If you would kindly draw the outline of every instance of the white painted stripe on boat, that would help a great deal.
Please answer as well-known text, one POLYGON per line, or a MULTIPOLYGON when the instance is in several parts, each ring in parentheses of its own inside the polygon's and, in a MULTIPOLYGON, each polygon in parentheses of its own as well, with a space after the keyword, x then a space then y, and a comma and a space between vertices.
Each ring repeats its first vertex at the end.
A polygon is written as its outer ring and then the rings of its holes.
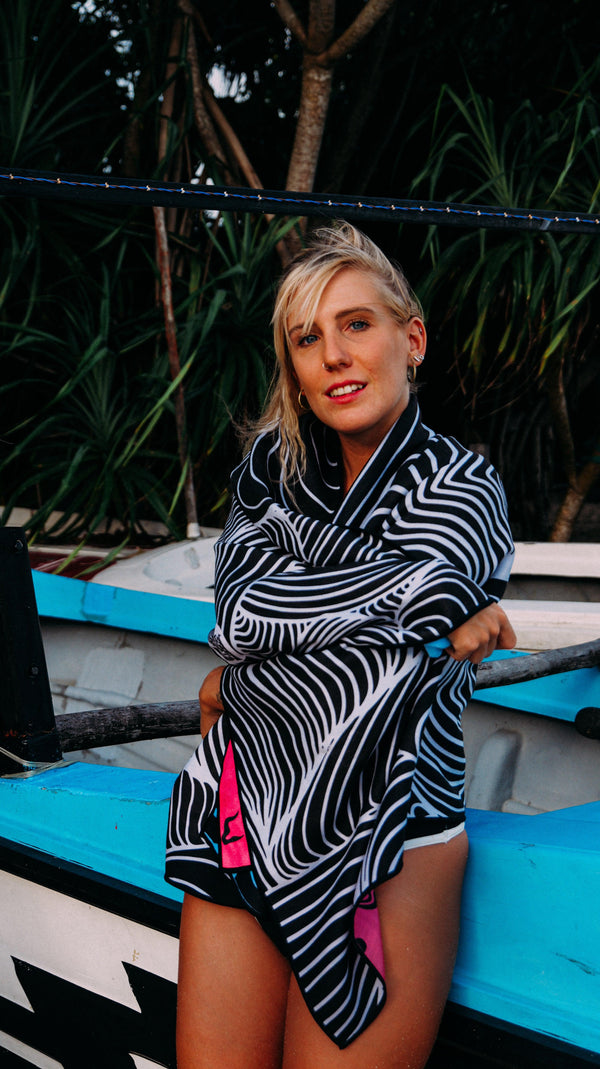
POLYGON ((600 578, 600 543, 564 543, 519 542, 515 544, 515 558, 511 575, 549 576, 569 578, 600 578))
POLYGON ((517 648, 527 650, 553 649, 597 639, 600 635, 600 604, 589 602, 529 600, 510 599, 503 602, 503 606, 517 635, 517 648))
POLYGON ((18 1040, 4 1032, 0 1031, 0 1063, 2 1060, 2 1052, 5 1050, 21 1058, 26 1062, 38 1069, 63 1069, 63 1064, 40 1051, 33 1048, 18 1040))
POLYGON ((0 948, 0 975, 2 979, 2 996, 25 1008, 31 1008, 17 977, 11 959, 15 957, 74 984, 140 1012, 123 964, 128 962, 175 983, 177 976, 178 941, 173 937, 18 876, 0 871, 0 898, 2 905, 4 935, 0 948))

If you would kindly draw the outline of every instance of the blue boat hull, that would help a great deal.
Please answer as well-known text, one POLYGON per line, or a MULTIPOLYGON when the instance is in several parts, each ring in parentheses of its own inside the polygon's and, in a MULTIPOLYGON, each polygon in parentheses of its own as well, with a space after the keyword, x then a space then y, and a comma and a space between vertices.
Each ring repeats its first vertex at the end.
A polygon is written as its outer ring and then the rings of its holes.
MULTIPOLYGON (((600 802, 532 817, 469 809, 467 821, 471 850, 463 902, 461 941, 445 1023, 431 1065, 468 1067, 468 1043, 515 1044, 529 1058, 499 1064, 533 1066, 533 1048, 545 1053, 541 1065, 553 1065, 547 1058, 560 1056, 557 1066, 600 1064, 600 927, 594 921, 596 904, 600 899, 600 802)), ((124 918, 139 927, 176 939, 180 896, 162 877, 165 828, 173 775, 73 763, 27 779, 0 779, 3 838, 0 851, 4 878, 28 881, 97 909, 122 923, 124 918)), ((0 1032, 15 1038, 49 1054, 64 1066, 133 1066, 131 1050, 164 1066, 174 1065, 162 1025, 137 1033, 141 1018, 100 993, 80 992, 56 970, 21 959, 15 945, 16 974, 35 1012, 0 998, 0 1032), (91 1014, 105 1020, 104 1035, 113 1035, 111 1061, 72 1061, 74 1020, 53 1022, 42 1007, 59 996, 78 1006, 79 1020, 88 1022, 91 1014), (60 1057, 61 1042, 72 1051, 60 1057)), ((174 975, 157 975, 129 960, 115 965, 123 970, 148 1021, 160 1015, 171 1038, 175 996, 174 975)), ((24 923, 48 943, 49 914, 24 916, 24 923)))

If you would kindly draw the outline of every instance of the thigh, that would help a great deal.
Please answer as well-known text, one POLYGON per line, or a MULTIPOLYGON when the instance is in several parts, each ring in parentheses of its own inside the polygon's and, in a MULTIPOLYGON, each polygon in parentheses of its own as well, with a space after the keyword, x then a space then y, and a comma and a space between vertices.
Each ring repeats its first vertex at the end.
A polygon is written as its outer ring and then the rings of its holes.
POLYGON ((375 889, 381 924, 386 974, 386 1003, 375 1021, 345 1050, 340 1051, 318 1026, 307 1009, 295 979, 290 982, 283 1069, 396 1069, 418 1069, 425 1065, 436 1036, 450 985, 457 948, 461 892, 468 847, 466 834, 462 833, 448 843, 420 847, 405 851, 402 873, 375 889))
POLYGON ((177 1019, 177 1069, 214 1069, 220 1065, 229 1069, 280 1069, 286 1004, 290 970, 288 964, 251 915, 244 910, 216 905, 185 894, 181 921, 177 1019))

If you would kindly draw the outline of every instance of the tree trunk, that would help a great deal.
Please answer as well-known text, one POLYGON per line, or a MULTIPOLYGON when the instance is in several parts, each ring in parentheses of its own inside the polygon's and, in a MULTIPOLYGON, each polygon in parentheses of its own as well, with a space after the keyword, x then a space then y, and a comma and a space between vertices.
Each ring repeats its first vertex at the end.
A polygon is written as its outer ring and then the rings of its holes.
MULTIPOLYGON (((335 17, 335 0, 310 0, 307 33, 301 32, 301 40, 303 51, 301 97, 293 147, 286 180, 286 188, 295 191, 308 191, 313 189, 316 170, 330 98, 333 70, 326 51, 331 41, 335 17)), ((292 28, 292 23, 286 6, 287 25, 292 28)))
POLYGON ((546 368, 544 382, 549 402, 553 425, 559 445, 564 472, 569 482, 574 485, 576 477, 575 451, 564 383, 563 360, 560 355, 554 355, 552 361, 548 361, 546 368))
MULTIPOLYGON (((210 87, 204 83, 203 94, 207 109, 220 131, 222 137, 227 145, 232 156, 249 186, 256 189, 262 188, 262 184, 233 128, 224 114, 210 87)), ((272 214, 269 218, 273 218, 272 214)))
POLYGON ((575 448, 573 438, 564 383, 563 362, 561 358, 555 358, 554 362, 547 366, 545 380, 554 427, 559 445, 563 467, 568 481, 568 488, 553 525, 549 538, 550 542, 567 542, 571 539, 575 522, 591 488, 600 475, 600 437, 596 442, 594 458, 587 463, 578 474, 577 470, 575 448))
POLYGON ((313 189, 329 104, 335 63, 357 45, 396 2, 396 0, 369 0, 354 21, 335 41, 331 42, 335 18, 335 0, 310 0, 308 31, 304 30, 297 16, 288 0, 273 0, 281 18, 299 42, 303 50, 301 98, 295 137, 286 180, 286 189, 305 193, 313 189))
POLYGON ((191 76, 194 117, 197 130, 209 156, 215 158, 223 168, 224 178, 227 184, 233 184, 232 176, 228 169, 225 153, 211 117, 207 108, 194 31, 191 21, 193 17, 194 10, 188 0, 179 0, 179 7, 188 17, 188 27, 187 58, 191 76))
POLYGON ((131 108, 131 117, 125 132, 123 144, 123 172, 126 177, 139 177, 142 171, 144 128, 146 121, 145 112, 152 93, 153 71, 156 64, 157 38, 160 21, 160 12, 161 0, 152 0, 148 21, 149 45, 149 53, 145 67, 141 71, 135 85, 134 97, 131 108))
MULTIPOLYGON (((571 539, 575 523, 580 511, 591 488, 600 475, 600 460, 591 460, 585 466, 569 487, 555 519, 549 540, 553 542, 567 542, 571 539)), ((597 443, 596 450, 600 453, 600 438, 597 443)))
POLYGON ((313 187, 329 103, 333 74, 332 70, 322 66, 315 58, 307 54, 303 63, 301 101, 293 148, 286 180, 286 189, 294 191, 311 191, 313 187))
MULTIPOLYGON (((176 90, 175 81, 180 59, 183 26, 181 17, 177 16, 173 23, 164 78, 165 86, 162 103, 159 114, 158 153, 158 159, 165 181, 168 177, 176 181, 175 175, 168 173, 173 170, 173 162, 169 152, 169 134, 176 121, 175 116, 175 98, 176 90)), ((163 216, 167 230, 174 232, 176 228, 177 210, 171 206, 163 216)))
MULTIPOLYGON (((163 208, 154 206, 153 210, 157 242, 158 261, 161 283, 161 295, 164 313, 166 339, 171 376, 175 380, 181 371, 176 332, 176 326, 173 306, 168 241, 163 208)), ((185 396, 181 381, 175 391, 175 415, 179 457, 184 480, 184 493, 188 538, 199 538, 200 530, 198 523, 197 509, 192 466, 187 437, 185 407, 185 396)))

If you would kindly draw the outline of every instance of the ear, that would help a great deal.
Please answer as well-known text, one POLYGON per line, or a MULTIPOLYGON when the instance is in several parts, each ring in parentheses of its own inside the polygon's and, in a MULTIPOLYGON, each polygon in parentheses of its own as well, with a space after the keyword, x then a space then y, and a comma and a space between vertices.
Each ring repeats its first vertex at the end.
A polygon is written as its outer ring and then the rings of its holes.
POLYGON ((414 316, 409 321, 406 326, 406 330, 409 347, 410 357, 414 359, 416 357, 416 363, 421 363, 425 355, 427 340, 425 325, 420 317, 414 316))

